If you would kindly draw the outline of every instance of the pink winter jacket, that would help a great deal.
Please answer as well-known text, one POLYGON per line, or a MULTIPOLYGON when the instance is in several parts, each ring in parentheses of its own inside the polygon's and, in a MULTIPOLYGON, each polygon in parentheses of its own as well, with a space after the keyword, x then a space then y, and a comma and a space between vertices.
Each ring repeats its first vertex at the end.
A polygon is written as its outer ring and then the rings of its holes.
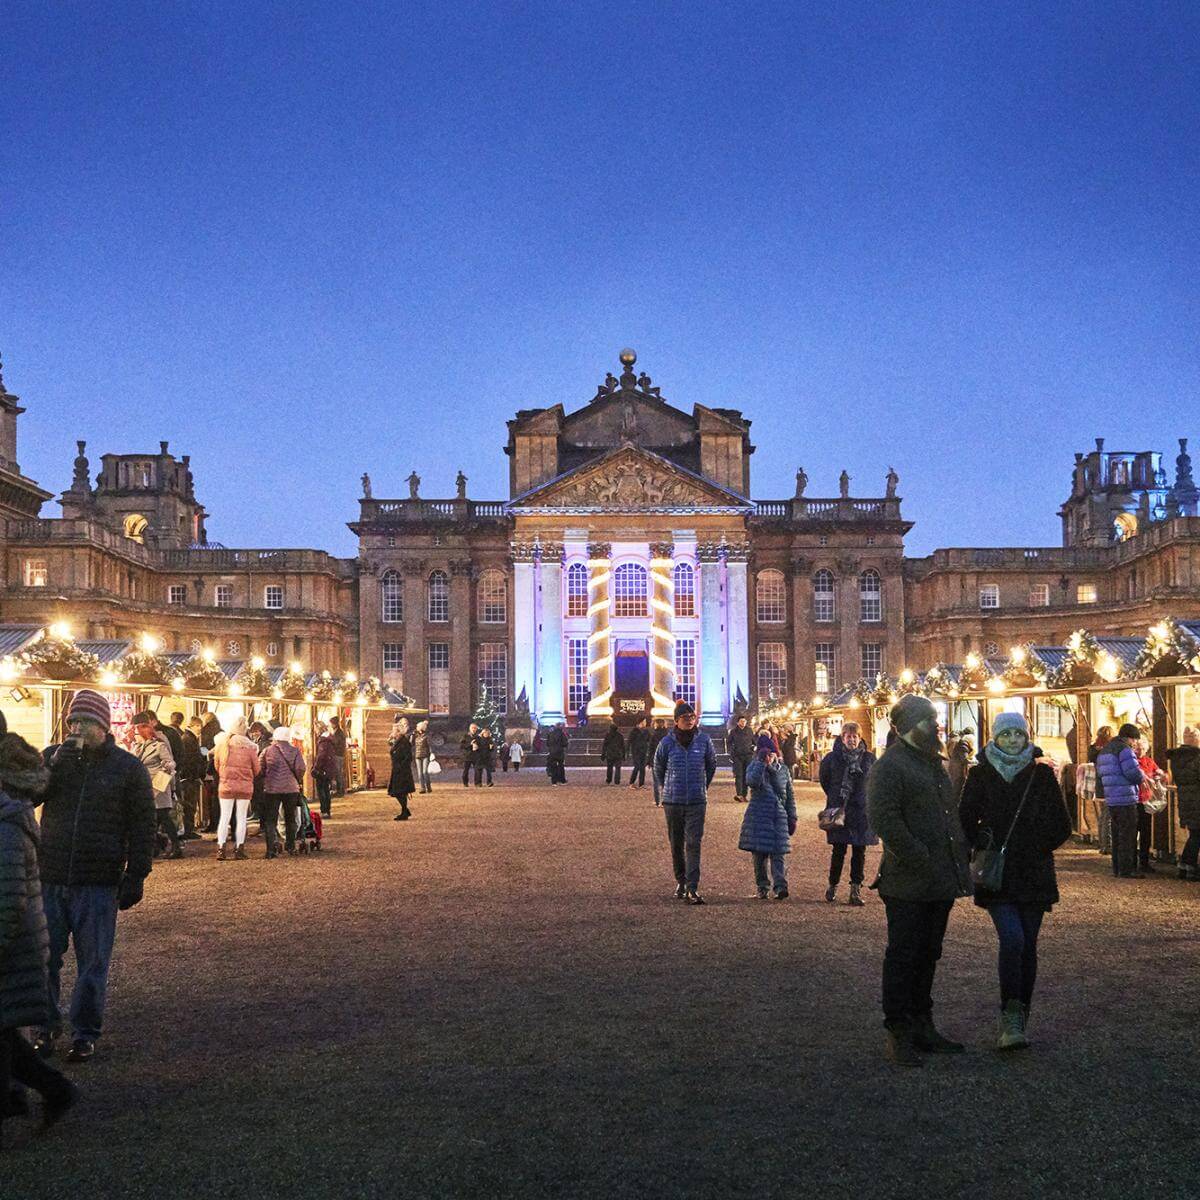
POLYGON ((225 798, 247 799, 253 796, 254 780, 261 770, 258 751, 254 744, 245 736, 231 733, 218 747, 215 754, 216 769, 219 775, 218 796, 225 798))

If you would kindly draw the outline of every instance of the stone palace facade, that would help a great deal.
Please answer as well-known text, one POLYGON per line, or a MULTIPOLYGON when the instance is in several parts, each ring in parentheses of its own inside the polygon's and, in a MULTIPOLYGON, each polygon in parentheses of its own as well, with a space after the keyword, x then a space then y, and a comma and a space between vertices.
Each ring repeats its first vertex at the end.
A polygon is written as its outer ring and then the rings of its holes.
POLYGON ((278 665, 297 658, 309 669, 352 667, 379 676, 452 725, 471 713, 482 681, 507 711, 527 710, 540 721, 573 720, 584 707, 598 720, 668 712, 678 696, 694 701, 706 722, 722 722, 741 703, 826 692, 863 676, 1005 650, 1015 642, 1062 643, 1073 629, 1140 636, 1160 616, 1200 617, 1200 516, 1184 440, 1170 482, 1158 452, 1093 451, 1076 456, 1060 547, 945 549, 920 559, 905 557, 906 520, 893 471, 870 494, 853 496, 844 470, 837 496, 811 497, 801 469, 793 496, 752 499, 750 421, 738 410, 695 403, 690 412, 671 405, 625 350, 619 377, 609 374, 588 402, 568 413, 562 404, 521 411, 508 423, 509 495, 503 499, 469 499, 462 475, 453 498, 424 498, 415 472, 400 499, 376 498, 365 475, 357 519, 358 557, 341 559, 317 549, 232 549, 209 542, 188 456, 176 458, 164 441, 154 453, 103 454, 96 479, 82 441, 58 518, 39 515, 50 494, 22 475, 16 463, 18 399, 0 386, 0 513, 5 525, 0 571, 0 620, 11 624, 68 621, 81 637, 116 638, 151 631, 174 651, 211 645, 222 658, 261 656, 278 665))

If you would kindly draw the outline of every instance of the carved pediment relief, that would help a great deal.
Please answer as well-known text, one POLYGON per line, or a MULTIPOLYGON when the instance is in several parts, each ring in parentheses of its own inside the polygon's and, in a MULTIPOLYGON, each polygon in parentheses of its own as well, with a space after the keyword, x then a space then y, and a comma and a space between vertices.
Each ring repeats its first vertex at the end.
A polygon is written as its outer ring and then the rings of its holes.
POLYGON ((515 502, 518 507, 553 507, 599 509, 617 511, 648 511, 699 508, 741 508, 747 506, 741 498, 684 471, 658 456, 630 446, 595 463, 587 465, 520 498, 515 502))

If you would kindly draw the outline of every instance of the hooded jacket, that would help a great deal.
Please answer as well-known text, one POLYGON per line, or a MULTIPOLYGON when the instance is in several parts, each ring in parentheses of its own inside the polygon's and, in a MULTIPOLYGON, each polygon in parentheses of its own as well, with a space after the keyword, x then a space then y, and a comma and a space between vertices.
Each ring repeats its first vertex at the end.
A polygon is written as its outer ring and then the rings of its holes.
POLYGON ((153 861, 156 823, 154 797, 147 770, 133 755, 118 747, 110 733, 96 750, 79 749, 72 745, 52 745, 42 755, 51 775, 42 799, 39 864, 42 883, 85 886, 119 886, 123 875, 142 880, 150 873, 153 861))
POLYGON ((793 786, 788 768, 782 761, 769 765, 757 758, 747 767, 746 780, 750 793, 739 834, 738 849, 745 851, 769 854, 786 854, 790 852, 790 829, 794 828, 797 820, 793 786))
POLYGON ((47 990, 48 933, 43 909, 38 867, 39 830, 31 800, 44 794, 50 775, 35 750, 11 733, 0 739, 0 836, 0 1030, 44 1024, 48 1017, 47 990))
POLYGON ((218 794, 221 798, 248 799, 254 795, 255 778, 261 771, 258 748, 244 734, 230 733, 221 738, 214 753, 215 763, 219 778, 218 794))
POLYGON ((277 731, 272 743, 262 752, 261 760, 264 794, 275 794, 292 795, 300 792, 306 768, 302 753, 287 740, 287 736, 280 738, 277 731))
POLYGON ((1105 803, 1112 807, 1122 807, 1137 804, 1139 799, 1139 789, 1146 777, 1139 765, 1137 757, 1127 740, 1114 736, 1101 750, 1096 761, 1096 771, 1099 780, 1102 784, 1105 803))

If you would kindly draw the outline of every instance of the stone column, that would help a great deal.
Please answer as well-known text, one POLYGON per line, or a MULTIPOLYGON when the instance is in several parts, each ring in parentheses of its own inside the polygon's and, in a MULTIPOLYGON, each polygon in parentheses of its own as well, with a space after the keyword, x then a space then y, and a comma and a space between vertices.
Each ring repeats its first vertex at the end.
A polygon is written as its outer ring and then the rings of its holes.
POLYGON ((427 707, 429 701, 427 652, 424 633, 426 613, 426 573, 424 560, 402 561, 400 568, 404 576, 404 692, 422 707, 427 707))
MULTIPOLYGON (((838 576, 838 592, 840 641, 838 645, 836 677, 833 683, 834 688, 854 682, 861 676, 860 625, 859 563, 855 558, 843 557, 836 560, 836 568, 838 576)), ((880 635, 877 640, 883 641, 883 628, 875 626, 880 635)))
POLYGON ((611 701, 613 686, 613 649, 610 631, 610 607, 611 543, 588 543, 589 578, 588 583, 589 613, 588 669, 589 687, 592 697, 588 705, 588 716, 611 717, 613 711, 611 701))
POLYGON ((720 572, 720 546, 712 543, 701 543, 696 547, 700 570, 700 682, 701 722, 705 724, 718 724, 724 721, 723 705, 726 692, 726 666, 725 643, 722 627, 722 602, 720 572))
POLYGON ((514 673, 512 684, 513 709, 523 689, 531 712, 536 717, 539 712, 536 604, 536 569, 534 549, 531 544, 514 542, 511 546, 514 569, 513 653, 514 673))
POLYGON ((669 542, 656 542, 649 545, 651 592, 650 596, 651 618, 651 643, 650 647, 652 711, 654 717, 669 717, 673 716, 675 671, 674 655, 675 637, 673 632, 674 614, 674 545, 669 542))
POLYGON ((450 711, 452 715, 467 716, 474 712, 479 692, 476 665, 472 662, 471 639, 470 635, 473 603, 473 574, 470 559, 455 560, 450 563, 450 625, 447 631, 450 643, 450 711))
POLYGON ((561 543, 543 543, 540 550, 541 626, 537 647, 538 669, 538 703, 542 724, 552 724, 564 720, 562 560, 564 551, 561 543))
POLYGON ((804 557, 794 557, 790 562, 791 574, 793 645, 790 685, 791 696, 807 701, 813 693, 813 685, 815 676, 813 643, 821 639, 816 635, 822 627, 814 624, 811 581, 812 563, 804 557))
MULTIPOLYGON (((361 676, 379 675, 383 674, 381 649, 383 627, 380 598, 379 564, 368 559, 359 578, 359 650, 357 668, 361 676)), ((291 644, 282 658, 290 658, 291 644)))
POLYGON ((726 623, 729 655, 727 697, 727 713, 732 712, 735 699, 739 692, 746 698, 750 697, 749 668, 749 617, 747 573, 751 547, 746 543, 726 547, 726 572, 727 600, 726 623))

